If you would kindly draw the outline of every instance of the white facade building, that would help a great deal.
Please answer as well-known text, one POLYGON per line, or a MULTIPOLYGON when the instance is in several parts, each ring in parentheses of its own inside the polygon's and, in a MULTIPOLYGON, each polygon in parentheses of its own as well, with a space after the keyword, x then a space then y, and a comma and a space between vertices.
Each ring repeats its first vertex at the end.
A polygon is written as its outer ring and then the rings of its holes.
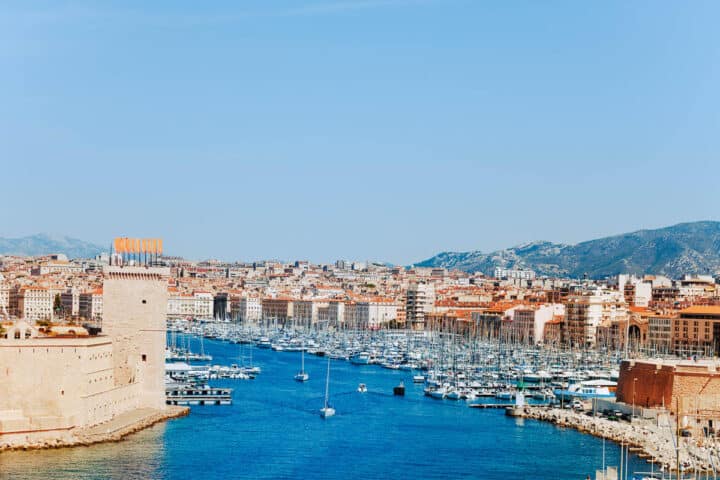
POLYGON ((261 320, 262 316, 262 303, 260 297, 241 297, 237 303, 234 310, 235 314, 234 315, 238 322, 256 322, 261 320))
POLYGON ((406 296, 406 320, 411 328, 416 329, 423 329, 425 325, 425 314, 433 311, 435 299, 435 292, 433 284, 419 283, 413 283, 408 288, 406 296))

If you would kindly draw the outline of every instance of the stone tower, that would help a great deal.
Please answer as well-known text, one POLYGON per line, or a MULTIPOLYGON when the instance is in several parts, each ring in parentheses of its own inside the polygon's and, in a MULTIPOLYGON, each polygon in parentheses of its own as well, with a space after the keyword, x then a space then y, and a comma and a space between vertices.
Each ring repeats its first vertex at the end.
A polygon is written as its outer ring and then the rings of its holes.
POLYGON ((113 341, 113 365, 115 387, 137 384, 138 408, 165 409, 165 389, 164 385, 166 329, 167 291, 167 279, 170 273, 168 268, 120 266, 109 266, 104 269, 102 332, 113 341))

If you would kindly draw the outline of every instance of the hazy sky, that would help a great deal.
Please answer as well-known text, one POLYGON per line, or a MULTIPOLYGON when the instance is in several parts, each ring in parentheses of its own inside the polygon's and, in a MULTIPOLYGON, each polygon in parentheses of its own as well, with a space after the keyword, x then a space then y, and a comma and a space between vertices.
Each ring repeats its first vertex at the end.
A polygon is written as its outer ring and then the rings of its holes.
POLYGON ((642 1, 321 0, 135 1, 64 2, 19 0, 0 3, 0 236, 13 237, 42 232, 64 234, 107 245, 117 235, 164 237, 167 251, 193 258, 330 260, 345 258, 411 263, 443 250, 494 249, 538 239, 569 242, 698 219, 720 220, 720 28, 720 2, 642 1))

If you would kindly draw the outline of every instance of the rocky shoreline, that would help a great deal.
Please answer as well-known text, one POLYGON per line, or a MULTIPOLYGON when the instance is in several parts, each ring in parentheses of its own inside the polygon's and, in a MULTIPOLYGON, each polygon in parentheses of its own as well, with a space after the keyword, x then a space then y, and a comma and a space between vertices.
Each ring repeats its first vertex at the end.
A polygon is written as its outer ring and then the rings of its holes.
POLYGON ((127 418, 115 420, 99 425, 88 428, 78 428, 70 430, 64 438, 57 438, 53 440, 45 440, 23 443, 25 444, 0 443, 0 452, 15 450, 32 450, 86 446, 101 443, 122 441, 127 436, 145 429, 163 421, 188 415, 190 410, 188 407, 174 406, 168 406, 167 409, 161 411, 157 410, 149 412, 131 412, 127 418))
MULTIPOLYGON (((662 424, 656 420, 640 419, 632 423, 612 421, 605 418, 588 416, 587 414, 564 409, 526 406, 513 412, 515 416, 549 422, 563 428, 572 428, 580 432, 629 446, 629 451, 650 462, 674 471, 676 467, 676 451, 674 441, 674 427, 662 424)), ((680 461, 684 471, 712 471, 711 455, 717 457, 720 452, 705 445, 698 444, 691 439, 682 439, 680 457, 680 461)))

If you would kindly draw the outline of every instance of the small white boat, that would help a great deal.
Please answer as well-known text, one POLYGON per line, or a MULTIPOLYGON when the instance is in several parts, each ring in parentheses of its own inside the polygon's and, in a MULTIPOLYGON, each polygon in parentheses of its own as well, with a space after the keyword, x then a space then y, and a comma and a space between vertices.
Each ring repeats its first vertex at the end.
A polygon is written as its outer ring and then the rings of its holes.
POLYGON ((447 388, 445 387, 436 387, 438 388, 428 390, 426 394, 430 396, 431 398, 440 399, 444 399, 447 394, 447 388))
POLYGON ((303 344, 301 351, 301 370, 294 377, 295 380, 299 382, 305 382, 309 380, 309 376, 307 372, 305 372, 304 367, 304 355, 305 349, 303 344))
POLYGON ((328 418, 334 416, 336 412, 334 408, 329 405, 329 389, 330 367, 330 357, 328 357, 327 369, 326 382, 325 394, 324 403, 324 407, 320 411, 320 416, 323 418, 328 418))
POLYGON ((450 388, 448 392, 446 393, 445 398, 449 399, 450 400, 460 400, 461 398, 461 393, 460 391, 456 389, 450 388))
POLYGON ((357 390, 360 393, 366 393, 367 391, 367 387, 364 383, 360 383, 357 390))
POLYGON ((361 365, 366 365, 370 363, 371 363, 371 357, 370 353, 366 352, 361 352, 357 354, 350 357, 350 361, 352 364, 361 365))
POLYGON ((501 391, 496 393, 495 397, 498 399, 503 400, 511 400, 513 397, 513 393, 508 391, 501 391))

